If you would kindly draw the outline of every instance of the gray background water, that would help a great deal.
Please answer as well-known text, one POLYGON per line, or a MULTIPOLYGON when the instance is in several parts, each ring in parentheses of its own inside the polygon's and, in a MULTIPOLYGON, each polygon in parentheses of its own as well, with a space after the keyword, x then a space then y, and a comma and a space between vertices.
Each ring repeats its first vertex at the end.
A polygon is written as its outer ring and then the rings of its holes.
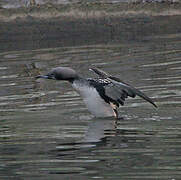
MULTIPOLYGON (((141 34, 133 29, 132 38, 117 41, 109 36, 109 41, 104 41, 78 44, 74 43, 69 43, 65 46, 58 44, 59 39, 54 40, 57 47, 48 46, 51 39, 44 40, 44 46, 34 46, 33 40, 25 43, 30 45, 24 49, 10 45, 10 41, 4 42, 4 48, 0 55, 0 145, 0 179, 40 179, 44 180, 55 179, 131 179, 180 179, 181 175, 180 167, 181 163, 181 123, 180 119, 181 115, 181 74, 181 34, 170 26, 171 31, 160 34, 141 34), (120 116, 124 118, 115 126, 113 118, 103 119, 94 118, 90 115, 78 94, 72 88, 69 83, 40 80, 35 80, 35 76, 40 73, 44 73, 57 66, 70 66, 86 77, 94 77, 88 70, 92 65, 96 66, 114 75, 138 88, 154 99, 158 106, 158 110, 139 98, 127 100, 125 106, 120 108, 120 116)), ((127 26, 132 25, 133 21, 128 21, 127 26)), ((123 34, 128 32, 124 29, 123 34)), ((151 31, 156 29, 148 29, 151 31)))

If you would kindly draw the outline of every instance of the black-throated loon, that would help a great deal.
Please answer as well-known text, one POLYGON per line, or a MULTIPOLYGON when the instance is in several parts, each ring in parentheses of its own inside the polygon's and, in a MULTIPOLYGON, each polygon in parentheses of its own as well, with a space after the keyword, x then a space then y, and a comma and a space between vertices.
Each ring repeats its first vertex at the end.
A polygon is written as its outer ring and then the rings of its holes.
POLYGON ((133 98, 137 95, 139 96, 150 103, 154 106, 157 107, 155 103, 149 97, 139 90, 128 84, 123 82, 119 78, 115 77, 112 76, 97 68, 92 68, 88 70, 90 70, 97 74, 99 77, 95 79, 91 78, 86 79, 80 76, 72 69, 68 67, 57 67, 53 69, 46 75, 40 75, 35 78, 39 78, 59 80, 64 80, 70 82, 75 90, 81 95, 88 109, 94 116, 99 117, 109 117, 113 116, 117 118, 118 118, 118 113, 117 109, 119 108, 119 105, 124 105, 124 102, 127 97, 131 97, 133 98))

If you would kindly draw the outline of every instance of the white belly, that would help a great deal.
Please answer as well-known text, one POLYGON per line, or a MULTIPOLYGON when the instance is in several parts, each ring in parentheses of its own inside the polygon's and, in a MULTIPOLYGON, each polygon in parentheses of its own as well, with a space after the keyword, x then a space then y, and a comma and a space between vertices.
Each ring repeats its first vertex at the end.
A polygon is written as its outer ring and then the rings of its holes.
POLYGON ((114 112, 111 106, 102 99, 98 93, 95 88, 89 87, 88 88, 84 86, 79 86, 75 84, 77 83, 73 83, 73 87, 77 90, 82 97, 88 109, 94 116, 99 117, 107 117, 114 116, 114 112))

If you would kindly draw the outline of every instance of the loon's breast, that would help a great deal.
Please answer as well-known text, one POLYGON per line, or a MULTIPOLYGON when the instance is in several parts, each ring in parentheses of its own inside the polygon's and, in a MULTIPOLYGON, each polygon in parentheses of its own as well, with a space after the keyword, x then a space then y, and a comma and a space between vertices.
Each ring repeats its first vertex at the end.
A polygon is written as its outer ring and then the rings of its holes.
POLYGON ((111 106, 102 99, 95 87, 91 86, 87 83, 82 82, 74 81, 72 85, 81 96, 86 105, 88 109, 94 116, 99 117, 110 117, 115 115, 113 110, 111 106))

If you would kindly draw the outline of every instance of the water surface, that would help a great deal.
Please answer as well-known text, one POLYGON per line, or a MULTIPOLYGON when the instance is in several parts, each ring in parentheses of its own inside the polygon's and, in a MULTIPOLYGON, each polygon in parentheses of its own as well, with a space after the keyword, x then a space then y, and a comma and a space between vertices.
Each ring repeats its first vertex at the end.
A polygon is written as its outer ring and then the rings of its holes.
POLYGON ((40 179, 44 180, 55 179, 135 179, 179 179, 181 175, 180 167, 181 163, 180 152, 181 154, 181 120, 180 122, 181 113, 180 109, 181 105, 181 77, 180 73, 181 69, 181 42, 177 39, 181 37, 180 33, 170 36, 153 36, 149 41, 122 43, 97 44, 86 46, 75 46, 19 51, 9 51, 0 53, 0 115, 0 142, 1 146, 0 151, 0 157, 1 161, 0 170, 0 179, 40 179), (80 97, 67 82, 59 82, 48 80, 35 80, 35 76, 40 73, 44 73, 57 66, 70 66, 86 77, 95 77, 87 70, 92 66, 96 66, 108 72, 133 85, 141 90, 151 97, 158 104, 158 109, 139 98, 132 99, 128 99, 124 107, 121 107, 119 112, 122 119, 116 124, 114 118, 93 118, 87 110, 80 97))

